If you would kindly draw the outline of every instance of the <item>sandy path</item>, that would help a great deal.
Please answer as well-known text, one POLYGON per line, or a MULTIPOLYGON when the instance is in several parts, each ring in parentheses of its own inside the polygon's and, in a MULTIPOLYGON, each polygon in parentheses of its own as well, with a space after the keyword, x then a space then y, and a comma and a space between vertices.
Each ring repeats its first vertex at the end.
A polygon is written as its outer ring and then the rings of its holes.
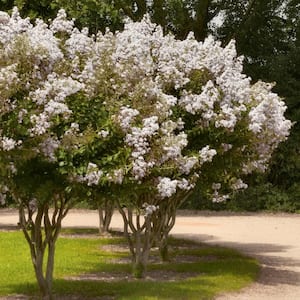
MULTIPOLYGON (((300 215, 295 215, 283 214, 277 215, 253 214, 241 215, 219 214, 215 213, 213 214, 198 214, 185 216, 183 213, 178 216, 176 224, 171 233, 175 235, 215 245, 221 245, 237 249, 258 259, 262 265, 262 270, 258 281, 249 287, 236 294, 223 295, 216 299, 221 300, 296 300, 300 299, 300 215)), ((97 213, 93 211, 71 211, 62 224, 65 226, 97 227, 98 221, 97 213)), ((15 225, 17 221, 17 216, 14 211, 0 210, 0 228, 5 225, 15 225)), ((122 229, 122 222, 119 215, 115 215, 111 226, 116 229, 122 229)))

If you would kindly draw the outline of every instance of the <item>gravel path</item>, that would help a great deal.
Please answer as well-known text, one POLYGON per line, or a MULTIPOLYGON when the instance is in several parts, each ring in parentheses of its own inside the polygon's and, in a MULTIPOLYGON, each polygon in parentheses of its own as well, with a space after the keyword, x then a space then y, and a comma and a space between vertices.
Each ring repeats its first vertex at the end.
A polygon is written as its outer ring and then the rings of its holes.
MULTIPOLYGON (((248 214, 210 213, 186 214, 182 211, 178 216, 176 224, 171 233, 176 236, 183 237, 215 245, 220 245, 237 249, 244 253, 257 258, 261 262, 262 268, 258 281, 247 288, 238 293, 221 295, 216 300, 296 300, 300 299, 300 215, 281 214, 277 215, 267 214, 248 214)), ((80 211, 76 210, 70 212, 63 222, 63 226, 68 227, 76 226, 83 227, 97 227, 98 223, 98 214, 94 211, 80 211)), ((17 221, 17 215, 15 211, 7 210, 0 210, 0 228, 9 225, 15 225, 17 221)), ((122 229, 122 223, 121 218, 118 214, 113 217, 112 227, 116 229, 122 229)))

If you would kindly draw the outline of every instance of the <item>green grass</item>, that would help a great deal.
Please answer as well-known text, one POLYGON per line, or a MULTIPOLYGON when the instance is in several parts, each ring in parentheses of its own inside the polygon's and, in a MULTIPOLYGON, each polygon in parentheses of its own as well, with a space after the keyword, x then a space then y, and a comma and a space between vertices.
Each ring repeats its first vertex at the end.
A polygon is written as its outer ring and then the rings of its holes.
MULTIPOLYGON (((191 277, 167 282, 161 281, 133 280, 127 281, 131 268, 130 264, 113 263, 113 260, 128 256, 128 252, 110 252, 100 247, 104 245, 125 243, 121 237, 106 238, 97 238, 95 230, 64 230, 64 236, 58 240, 55 264, 55 270, 54 293, 58 295, 83 295, 84 299, 105 296, 111 296, 115 299, 123 299, 130 300, 145 299, 149 300, 158 299, 190 299, 212 299, 216 294, 237 290, 251 283, 257 276, 259 269, 257 262, 253 258, 246 257, 233 250, 216 247, 209 247, 180 240, 171 239, 171 256, 177 259, 170 263, 154 263, 149 265, 148 270, 167 270, 179 273, 186 272, 193 272, 191 277), (71 280, 70 278, 81 274, 88 273, 96 274, 102 272, 116 272, 124 274, 123 280, 111 282, 101 281, 71 280), (192 262, 180 262, 179 255, 197 256, 197 260, 192 262), (76 239, 73 234, 77 234, 76 239)), ((34 296, 38 294, 38 289, 36 284, 30 259, 28 246, 21 232, 0 232, 0 295, 23 294, 34 296)))

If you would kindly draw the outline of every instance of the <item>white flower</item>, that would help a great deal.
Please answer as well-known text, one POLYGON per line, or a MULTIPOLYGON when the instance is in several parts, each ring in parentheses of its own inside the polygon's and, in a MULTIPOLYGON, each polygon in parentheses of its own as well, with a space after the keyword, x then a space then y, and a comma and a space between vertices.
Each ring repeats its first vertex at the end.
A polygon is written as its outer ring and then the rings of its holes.
POLYGON ((193 156, 189 157, 182 157, 182 159, 179 159, 179 170, 184 174, 188 175, 198 162, 199 161, 197 157, 193 156))
POLYGON ((1 142, 2 146, 1 144, 3 150, 5 151, 9 151, 14 149, 18 143, 14 139, 6 137, 2 137, 1 142))
POLYGON ((102 131, 98 132, 98 135, 103 138, 105 138, 109 135, 109 131, 105 130, 100 130, 102 131))
POLYGON ((210 149, 209 145, 206 146, 199 151, 200 159, 200 163, 202 164, 206 162, 210 162, 214 159, 213 158, 217 153, 218 152, 214 149, 210 149))
POLYGON ((72 20, 67 20, 67 16, 66 13, 64 9, 60 9, 58 12, 57 16, 52 22, 50 26, 50 30, 51 29, 53 33, 61 32, 65 32, 70 34, 72 32, 74 25, 74 21, 72 20))
POLYGON ((37 135, 41 135, 47 132, 47 131, 51 126, 51 124, 48 117, 45 113, 41 113, 40 115, 35 115, 35 114, 30 116, 30 120, 33 124, 34 125, 30 131, 32 136, 37 135))
POLYGON ((248 187, 249 186, 240 179, 236 179, 231 185, 231 187, 234 191, 242 189, 247 189, 248 187))
POLYGON ((3 25, 7 25, 9 23, 10 19, 9 15, 5 12, 4 11, 0 11, 0 24, 3 25))
POLYGON ((45 106, 44 110, 50 117, 54 116, 59 115, 69 116, 72 112, 68 107, 66 104, 50 100, 45 106))
POLYGON ((217 203, 219 203, 224 202, 230 198, 230 196, 228 195, 220 195, 216 190, 213 195, 212 202, 217 203))
POLYGON ((221 189, 221 183, 214 183, 213 182, 212 187, 213 190, 217 190, 221 189))
POLYGON ((50 162, 54 162, 57 160, 55 156, 55 152, 58 148, 60 145, 60 143, 58 139, 54 137, 48 137, 42 143, 41 142, 39 146, 41 150, 41 151, 50 162))
POLYGON ((200 95, 196 94, 188 93, 190 92, 185 91, 179 101, 179 104, 185 108, 189 113, 194 114, 199 113, 197 112, 203 113, 202 116, 204 117, 208 115, 213 115, 214 104, 219 101, 220 95, 220 94, 219 90, 215 87, 213 82, 210 80, 202 87, 202 91, 200 95))
POLYGON ((159 180, 157 187, 158 192, 161 197, 161 198, 165 198, 170 197, 176 193, 177 186, 178 182, 177 180, 171 180, 170 178, 166 177, 160 177, 159 180))
POLYGON ((74 135, 79 132, 80 128, 79 129, 79 124, 74 122, 72 122, 69 129, 67 130, 66 130, 65 134, 66 136, 70 135, 74 135))
POLYGON ((81 32, 76 28, 74 28, 69 39, 66 42, 66 46, 71 58, 75 58, 77 54, 82 55, 86 55, 90 53, 92 51, 93 47, 93 39, 88 36, 88 30, 87 28, 83 28, 81 32))
POLYGON ((182 132, 178 134, 169 135, 163 138, 162 143, 163 141, 163 149, 165 153, 163 154, 164 160, 177 158, 177 157, 181 156, 181 153, 183 149, 184 148, 188 145, 187 134, 182 132))
POLYGON ((107 179, 111 182, 118 184, 122 184, 124 177, 124 173, 125 173, 123 169, 121 167, 120 169, 114 170, 112 174, 107 175, 107 179))
POLYGON ((144 216, 147 217, 151 216, 153 213, 159 209, 159 206, 151 205, 147 203, 144 203, 142 206, 142 207, 144 210, 144 216))
POLYGON ((122 129, 125 131, 130 128, 130 126, 136 116, 139 115, 139 111, 138 110, 127 107, 122 107, 118 116, 118 120, 122 129))
POLYGON ((90 162, 88 165, 87 170, 85 177, 85 181, 86 181, 88 186, 96 185, 99 183, 101 176, 102 178, 103 172, 104 171, 99 170, 97 165, 93 163, 90 162))
POLYGON ((177 184, 178 188, 181 188, 179 189, 187 191, 189 190, 193 188, 194 188, 195 184, 194 183, 190 183, 187 179, 184 178, 180 180, 177 180, 177 184))

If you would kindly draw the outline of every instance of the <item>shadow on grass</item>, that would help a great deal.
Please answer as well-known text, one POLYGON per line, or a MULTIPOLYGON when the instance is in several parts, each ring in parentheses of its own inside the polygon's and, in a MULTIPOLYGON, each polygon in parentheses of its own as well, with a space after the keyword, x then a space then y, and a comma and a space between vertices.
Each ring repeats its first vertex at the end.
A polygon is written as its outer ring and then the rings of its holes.
MULTIPOLYGON (((57 244, 57 253, 55 262, 54 283, 54 292, 57 300, 110 299, 125 299, 129 300, 146 299, 170 299, 174 300, 181 299, 211 299, 217 294, 240 289, 253 281, 257 276, 259 268, 256 260, 243 256, 236 251, 224 248, 216 247, 179 240, 171 240, 171 254, 176 258, 170 263, 155 263, 148 265, 149 274, 154 271, 157 275, 141 280, 135 280, 130 276, 131 264, 116 262, 116 260, 123 258, 130 253, 119 253, 115 251, 119 247, 113 247, 103 251, 103 245, 125 242, 123 238, 105 239, 80 239, 60 238, 57 244), (167 271, 177 273, 173 278, 166 280, 160 275, 167 271), (183 261, 181 256, 196 256, 195 260, 183 261), (102 276, 105 271, 109 276, 102 276), (113 278, 115 273, 119 274, 113 278)), ((8 272, 12 273, 11 279, 4 282, 2 294, 22 294, 29 295, 29 299, 38 299, 38 288, 32 275, 29 279, 30 263, 23 251, 28 251, 27 246, 21 238, 21 233, 2 233, 3 245, 8 253, 14 252, 13 258, 7 268, 3 268, 3 272, 8 272), (26 275, 16 278, 13 273, 22 271, 26 275)), ((86 230, 72 231, 69 234, 88 234, 86 230)))
MULTIPOLYGON (((85 280, 57 279, 54 282, 54 292, 58 299, 126 299, 130 300, 141 299, 187 299, 191 300, 196 299, 213 299, 218 293, 230 291, 240 288, 251 281, 256 275, 258 271, 258 267, 256 263, 253 259, 241 258, 227 258, 218 261, 210 262, 168 264, 160 265, 161 269, 179 272, 197 272, 196 275, 184 280, 169 281, 165 282, 159 280, 155 281, 145 279, 137 280, 130 278, 128 271, 121 266, 120 271, 124 272, 124 279, 112 282, 100 280, 95 280, 91 281, 85 280)), ((37 297, 37 288, 35 284, 24 285, 20 284, 9 288, 17 294, 27 294, 37 297)), ((150 265, 148 270, 160 268, 156 265, 150 265)), ((90 270, 95 274, 100 271, 96 265, 94 270, 90 270)))

